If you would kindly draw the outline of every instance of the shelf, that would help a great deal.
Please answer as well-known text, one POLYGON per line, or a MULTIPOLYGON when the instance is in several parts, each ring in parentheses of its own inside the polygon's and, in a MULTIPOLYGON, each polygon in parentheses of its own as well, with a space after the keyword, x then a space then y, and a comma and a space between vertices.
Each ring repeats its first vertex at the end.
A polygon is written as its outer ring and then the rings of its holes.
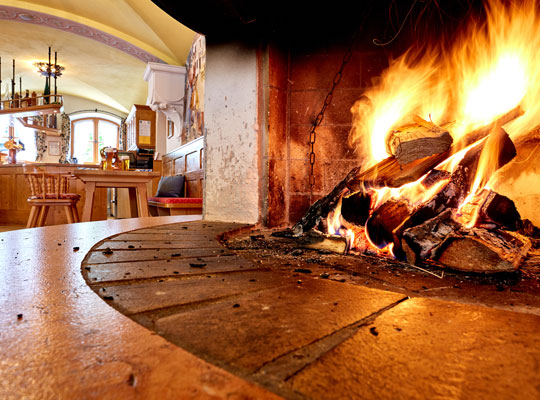
POLYGON ((42 115, 51 114, 61 113, 63 110, 63 103, 58 104, 49 104, 37 106, 24 107, 16 108, 9 108, 0 110, 0 115, 13 114, 20 118, 21 117, 38 116, 42 115))
POLYGON ((32 123, 32 124, 28 123, 27 118, 29 117, 17 117, 18 121, 24 126, 28 128, 30 128, 46 132, 47 135, 56 136, 60 136, 61 132, 61 129, 54 128, 50 128, 45 126, 32 123))

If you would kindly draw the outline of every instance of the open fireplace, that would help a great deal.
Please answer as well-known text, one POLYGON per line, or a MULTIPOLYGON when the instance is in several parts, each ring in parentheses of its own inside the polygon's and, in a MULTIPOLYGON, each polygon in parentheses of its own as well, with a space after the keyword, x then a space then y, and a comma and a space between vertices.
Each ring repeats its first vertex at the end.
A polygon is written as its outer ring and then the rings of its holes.
MULTIPOLYGON (((256 122, 252 125, 260 137, 250 142, 241 138, 227 144, 219 132, 239 129, 240 120, 236 126, 207 122, 205 212, 209 219, 252 223, 255 214, 270 228, 292 226, 296 236, 313 230, 344 243, 347 251, 393 257, 414 264, 434 264, 459 269, 465 264, 475 264, 466 270, 490 272, 516 270, 533 246, 540 220, 536 210, 540 202, 540 171, 536 161, 540 153, 540 115, 535 98, 540 79, 535 50, 540 33, 540 21, 537 0, 513 2, 502 0, 379 2, 372 4, 328 4, 322 9, 309 4, 296 11, 263 3, 248 4, 207 0, 211 12, 203 18, 172 8, 171 14, 207 35, 209 80, 216 64, 211 54, 230 55, 216 51, 222 43, 242 43, 233 50, 257 49, 256 122), (248 200, 231 212, 220 200, 227 190, 248 200), (248 159, 242 175, 237 159, 248 159), (461 253, 471 255, 471 262, 462 261, 461 253)), ((226 121, 241 107, 227 98, 238 94, 232 85, 221 104, 214 99, 226 91, 206 94, 208 116, 220 111, 226 121)), ((243 126, 252 127, 244 114, 243 126)), ((208 81, 209 90, 218 83, 208 81)))
MULTIPOLYGON (((427 264, 474 272, 515 271, 526 257, 538 234, 540 200, 538 158, 540 154, 540 114, 537 109, 538 66, 534 48, 540 32, 539 6, 533 1, 513 2, 490 1, 456 19, 453 31, 426 29, 425 43, 406 42, 411 36, 390 49, 377 49, 380 40, 371 36, 372 44, 358 39, 348 48, 344 40, 321 46, 302 46, 294 42, 285 53, 279 46, 269 47, 269 184, 267 221, 270 226, 294 224, 292 233, 297 236, 312 230, 331 236, 342 236, 347 251, 394 257, 412 264, 427 264)), ((427 22, 417 15, 417 24, 427 22)), ((451 10, 459 13, 458 5, 451 10)))

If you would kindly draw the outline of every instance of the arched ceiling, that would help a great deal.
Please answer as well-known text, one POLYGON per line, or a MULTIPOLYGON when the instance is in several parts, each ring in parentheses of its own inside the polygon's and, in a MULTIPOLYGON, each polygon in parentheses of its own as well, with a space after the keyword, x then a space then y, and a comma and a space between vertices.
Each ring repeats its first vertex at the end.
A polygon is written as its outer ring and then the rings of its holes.
POLYGON ((0 0, 0 32, 2 67, 2 95, 4 99, 7 86, 11 87, 12 59, 16 59, 16 83, 19 90, 19 76, 23 79, 23 90, 43 92, 45 80, 34 72, 33 61, 47 61, 49 45, 58 52, 58 63, 66 68, 63 75, 58 80, 58 93, 83 97, 127 113, 133 104, 144 104, 147 93, 147 84, 142 77, 147 61, 184 65, 195 33, 169 16, 149 0, 32 0, 26 1, 0 0))

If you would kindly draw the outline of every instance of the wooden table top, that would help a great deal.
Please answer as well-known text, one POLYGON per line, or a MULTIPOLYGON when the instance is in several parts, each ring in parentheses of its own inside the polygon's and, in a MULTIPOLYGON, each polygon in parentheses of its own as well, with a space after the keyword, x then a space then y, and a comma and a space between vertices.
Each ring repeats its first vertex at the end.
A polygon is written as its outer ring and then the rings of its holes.
POLYGON ((81 178, 98 176, 103 177, 142 177, 151 178, 156 177, 161 175, 160 172, 149 171, 127 170, 113 170, 91 169, 75 169, 73 173, 77 176, 80 176, 81 178))
POLYGON ((134 322, 107 305, 86 283, 81 272, 81 263, 94 244, 113 234, 145 227, 199 219, 195 216, 175 216, 102 221, 43 227, 0 233, 0 366, 0 399, 16 399, 129 398, 153 399, 222 398, 275 398, 268 392, 198 358, 134 322))

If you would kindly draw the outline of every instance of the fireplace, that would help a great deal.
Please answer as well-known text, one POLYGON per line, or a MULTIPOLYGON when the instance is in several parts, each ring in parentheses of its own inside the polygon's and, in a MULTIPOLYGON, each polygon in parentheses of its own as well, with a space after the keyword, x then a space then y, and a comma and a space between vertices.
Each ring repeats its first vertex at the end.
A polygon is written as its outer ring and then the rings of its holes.
POLYGON ((284 49, 282 45, 269 45, 268 54, 269 77, 266 87, 269 93, 268 116, 268 199, 266 221, 269 226, 293 225, 303 216, 313 202, 328 194, 352 168, 360 166, 365 169, 387 157, 384 139, 393 128, 412 123, 415 115, 439 124, 454 123, 450 131, 456 140, 467 131, 478 129, 521 104, 526 114, 504 126, 516 144, 517 154, 510 165, 499 172, 500 179, 491 182, 499 193, 511 197, 523 217, 540 226, 540 221, 535 210, 540 201, 540 193, 534 182, 538 178, 538 169, 533 160, 538 157, 538 133, 534 100, 536 69, 530 53, 524 53, 521 44, 535 39, 539 26, 533 3, 527 3, 528 10, 514 11, 517 15, 507 15, 499 2, 491 2, 487 11, 462 16, 459 26, 445 42, 434 43, 418 51, 418 46, 411 48, 410 36, 388 47, 373 46, 374 36, 356 43, 320 125, 317 129, 314 147, 315 161, 313 168, 314 178, 310 178, 310 129, 323 105, 347 48, 347 37, 319 46, 306 46, 295 42, 284 49), (514 90, 523 84, 525 78, 529 87, 518 93, 514 90), (484 97, 474 100, 474 96, 479 96, 482 85, 486 86, 484 97), (377 149, 370 148, 373 137, 378 137, 377 149), (460 66, 450 71, 441 71, 453 63, 460 66), (485 108, 487 97, 493 104, 485 108), (522 57, 521 65, 515 64, 518 57, 522 57), (507 25, 512 17, 515 25, 507 25), (389 57, 394 59, 387 69, 389 57), (492 115, 483 115, 487 108, 492 115), (529 107, 521 103, 532 101, 529 107), (369 108, 366 102, 375 102, 369 108))
MULTIPOLYGON (((538 168, 533 161, 540 154, 537 145, 539 139, 533 93, 537 75, 531 43, 535 43, 539 26, 535 1, 524 1, 510 5, 506 1, 428 2, 379 2, 375 5, 356 5, 356 10, 330 3, 322 9, 308 5, 297 12, 280 8, 278 3, 271 9, 264 4, 246 4, 208 0, 214 10, 202 16, 159 0, 159 4, 180 20, 207 35, 207 71, 205 95, 205 170, 204 211, 206 219, 241 222, 259 222, 269 227, 292 226, 303 217, 314 202, 325 197, 355 168, 365 171, 389 155, 386 148, 388 133, 419 120, 451 133, 452 147, 470 133, 489 125, 516 109, 524 112, 501 125, 512 141, 516 154, 497 174, 498 180, 491 189, 513 201, 521 218, 540 226, 535 207, 540 203, 538 168), (313 136, 310 131, 331 91, 322 120, 313 136), (487 116, 479 107, 486 105, 486 97, 493 103, 487 116), (378 148, 372 149, 373 138, 377 138, 378 148), (481 87, 489 91, 482 99, 481 87)), ((399 168, 418 159, 399 159, 399 168)))
POLYGON ((294 224, 293 231, 297 235, 313 228, 329 234, 346 236, 348 248, 396 257, 414 264, 421 258, 424 262, 445 261, 437 264, 479 273, 516 270, 532 245, 527 237, 537 238, 540 221, 536 209, 540 201, 538 166, 534 160, 540 155, 538 129, 540 121, 535 100, 538 70, 531 44, 537 40, 540 23, 536 2, 526 1, 513 6, 497 1, 485 2, 483 12, 469 14, 445 42, 444 37, 422 46, 415 43, 391 61, 389 66, 385 65, 386 54, 362 43, 353 45, 351 53, 342 43, 313 48, 291 45, 286 53, 272 46, 268 52, 269 78, 269 142, 267 222, 269 226, 294 224), (329 91, 333 95, 314 137, 309 134, 329 91), (350 216, 344 218, 341 211, 342 201, 350 216), (341 67, 344 73, 336 83, 336 73, 341 67), (462 253, 471 254, 472 260, 463 261, 462 253), (343 54, 348 62, 343 69, 343 54), (443 240, 434 239, 439 232, 443 240), (465 235, 455 234, 460 228, 465 235), (311 153, 310 140, 315 142, 311 153))

